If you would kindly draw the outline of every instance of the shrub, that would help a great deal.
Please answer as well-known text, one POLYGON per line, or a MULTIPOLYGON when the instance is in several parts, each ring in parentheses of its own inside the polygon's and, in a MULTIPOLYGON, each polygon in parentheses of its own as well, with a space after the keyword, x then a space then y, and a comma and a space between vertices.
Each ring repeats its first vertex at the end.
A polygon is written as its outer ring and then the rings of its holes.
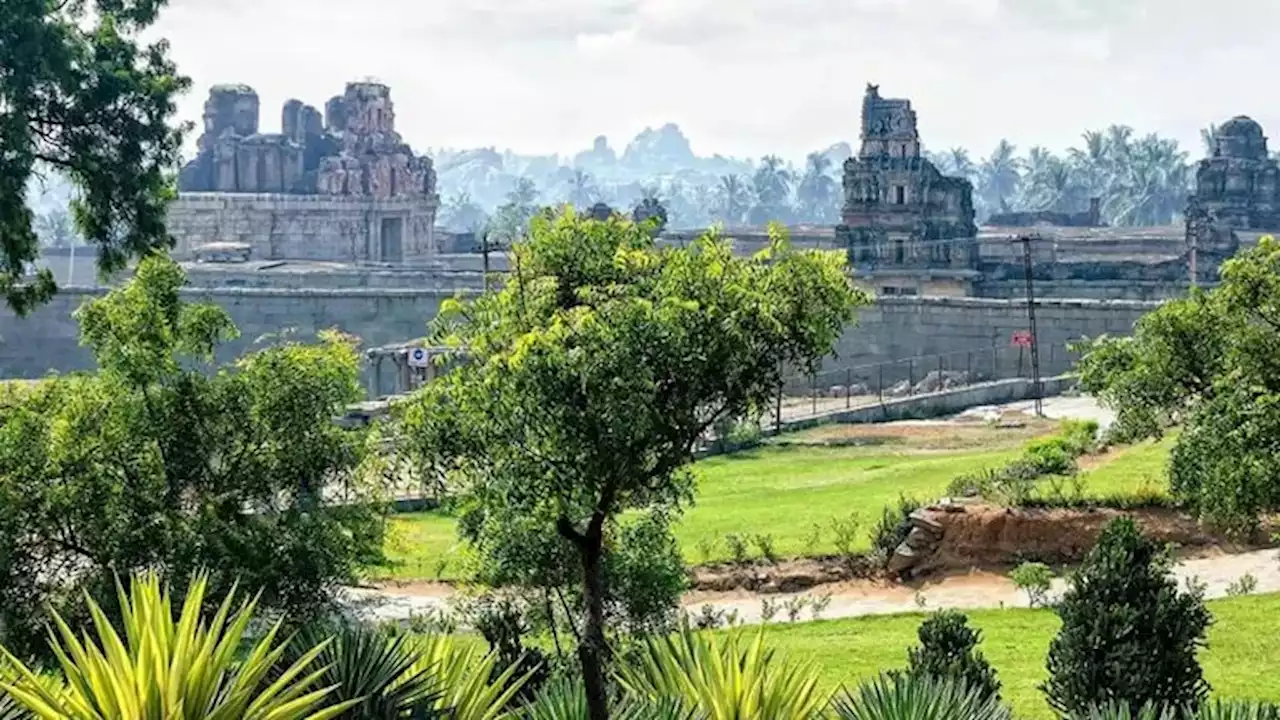
POLYGON ((771 534, 755 534, 752 539, 759 550, 762 558, 771 564, 776 564, 779 559, 775 549, 774 539, 771 534))
POLYGON ((1251 574, 1246 573, 1228 586, 1226 590, 1227 595, 1233 597, 1248 595, 1256 591, 1258 584, 1257 578, 1251 574))
POLYGON ((276 667, 286 647, 276 642, 279 624, 246 648, 247 634, 257 603, 250 601, 236 606, 234 594, 227 594, 213 618, 201 618, 208 581, 201 575, 189 587, 178 618, 173 617, 173 598, 153 573, 134 577, 129 593, 118 587, 124 633, 119 633, 95 601, 87 600, 97 643, 86 633, 83 639, 55 612, 53 644, 65 685, 56 688, 6 651, 0 657, 7 661, 16 679, 0 684, 16 704, 37 717, 65 720, 96 720, 100 718, 234 718, 246 720, 316 720, 332 718, 352 706, 352 702, 324 707, 330 691, 318 685, 324 671, 314 662, 327 646, 323 643, 304 652, 287 668, 276 667))
POLYGON ((828 698, 818 690, 818 679, 811 665, 786 663, 765 647, 762 632, 757 632, 753 640, 745 640, 739 632, 719 637, 694 632, 686 628, 678 635, 647 638, 636 657, 618 668, 618 681, 624 691, 637 700, 679 700, 686 709, 702 711, 711 720, 733 720, 739 718, 819 718, 828 698))
POLYGON ((951 610, 944 610, 933 615, 921 624, 918 630, 919 646, 909 649, 907 674, 911 676, 955 681, 977 692, 982 697, 999 701, 1000 684, 995 671, 977 648, 981 638, 981 632, 969 627, 965 614, 951 610))
POLYGON ((842 518, 835 518, 831 521, 832 541, 838 555, 848 564, 852 566, 858 556, 855 550, 859 535, 860 521, 856 514, 852 513, 842 518))
POLYGON ((1203 645, 1211 617, 1198 590, 1181 591, 1170 575, 1170 560, 1165 549, 1142 534, 1131 518, 1121 518, 1110 522, 1072 579, 1072 585, 1055 608, 1063 625, 1050 647, 1047 664, 1050 677, 1042 687, 1052 707, 1061 714, 1084 713, 1098 697, 1110 697, 1135 712, 1147 703, 1162 703, 1195 710, 1210 690, 1195 655, 1203 645))
POLYGON ((1009 576, 1019 590, 1026 592, 1031 608, 1045 606, 1053 575, 1052 570, 1045 564, 1037 562, 1023 562, 1009 576))
POLYGON ((996 698, 952 680, 897 674, 887 674, 861 684, 854 693, 846 691, 834 700, 832 707, 837 720, 1010 720, 1010 711, 996 698))
POLYGON ((742 564, 746 562, 748 558, 748 545, 746 537, 740 534, 734 533, 729 533, 723 536, 732 561, 737 564, 742 564))
POLYGON ((882 510, 881 516, 873 528, 871 534, 872 549, 883 551, 885 558, 890 557, 899 545, 905 541, 912 527, 909 516, 921 507, 921 503, 911 498, 900 495, 896 505, 885 506, 882 510))

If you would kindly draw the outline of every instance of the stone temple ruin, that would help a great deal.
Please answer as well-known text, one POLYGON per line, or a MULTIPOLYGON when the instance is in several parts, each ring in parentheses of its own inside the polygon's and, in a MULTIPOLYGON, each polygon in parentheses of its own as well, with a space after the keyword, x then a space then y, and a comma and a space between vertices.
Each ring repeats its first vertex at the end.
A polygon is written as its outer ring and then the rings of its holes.
POLYGON ((843 224, 835 230, 850 252, 850 261, 855 267, 871 271, 879 280, 889 280, 883 287, 895 289, 935 278, 966 280, 974 277, 977 249, 971 182, 962 178, 944 176, 930 161, 922 157, 916 115, 909 100, 881 98, 877 85, 868 85, 862 107, 861 146, 857 156, 849 158, 843 165, 843 224), (912 278, 912 283, 895 282, 894 278, 912 278))
POLYGON ((349 82, 344 93, 327 100, 323 117, 317 109, 296 99, 284 103, 280 133, 261 133, 259 127, 259 100, 255 91, 244 85, 213 86, 206 101, 197 157, 180 171, 178 197, 169 212, 169 227, 178 242, 175 255, 194 258, 205 244, 241 244, 251 258, 262 260, 294 259, 401 264, 423 259, 435 254, 436 176, 430 157, 416 156, 395 130, 395 113, 389 87, 375 82, 349 82))

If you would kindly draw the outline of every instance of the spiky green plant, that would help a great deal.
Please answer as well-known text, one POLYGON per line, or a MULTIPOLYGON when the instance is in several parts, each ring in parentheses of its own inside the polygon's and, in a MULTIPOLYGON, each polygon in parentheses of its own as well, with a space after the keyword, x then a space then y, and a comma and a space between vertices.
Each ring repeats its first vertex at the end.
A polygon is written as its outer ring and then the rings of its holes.
POLYGON ((66 685, 56 689, 2 647, 0 652, 12 667, 15 679, 0 684, 18 705, 39 720, 325 720, 339 716, 350 704, 323 706, 331 688, 318 686, 326 670, 314 664, 324 645, 311 649, 271 681, 266 680, 285 650, 285 643, 276 643, 278 624, 240 656, 257 601, 245 601, 233 613, 234 591, 225 598, 211 619, 200 617, 207 586, 205 578, 199 576, 190 587, 179 616, 175 619, 172 598, 154 573, 135 576, 128 593, 120 586, 123 639, 96 602, 87 599, 96 641, 87 630, 81 639, 56 613, 50 643, 66 685))
POLYGON ((832 709, 837 720, 1010 720, 1010 710, 982 688, 970 688, 962 682, 946 678, 895 673, 891 675, 883 675, 863 683, 854 691, 843 691, 832 703, 832 709))
POLYGON ((445 709, 437 707, 441 694, 429 667, 417 667, 418 654, 411 637, 393 635, 359 625, 341 625, 334 627, 315 625, 305 629, 294 638, 281 660, 281 667, 290 666, 317 645, 326 645, 317 660, 327 668, 321 683, 336 688, 325 699, 325 705, 337 705, 353 701, 357 703, 340 716, 341 720, 388 720, 411 717, 415 720, 428 720, 445 717, 445 709))
POLYGON ((1187 717, 1196 720, 1280 720, 1280 707, 1272 704, 1247 701, 1218 699, 1211 702, 1202 703, 1198 711, 1189 714, 1174 707, 1148 703, 1134 710, 1129 703, 1114 701, 1098 702, 1086 711, 1068 716, 1068 720, 1180 720, 1187 717))
POLYGON ((818 690, 816 674, 811 665, 787 663, 765 647, 763 631, 759 631, 751 641, 736 633, 720 638, 686 628, 672 636, 645 640, 633 661, 621 665, 618 670, 618 682, 630 697, 655 699, 679 699, 687 709, 697 709, 709 720, 741 720, 764 718, 785 718, 797 720, 819 717, 829 698, 818 690))
POLYGON ((498 660, 497 652, 483 653, 478 646, 461 644, 452 636, 436 635, 415 638, 413 646, 418 658, 407 673, 414 674, 425 671, 434 686, 441 691, 435 701, 435 709, 449 711, 449 720, 496 720, 507 717, 508 707, 529 678, 532 672, 516 676, 517 665, 513 664, 500 673, 493 672, 498 660))
POLYGON ((1219 700, 1202 704, 1197 715, 1197 720, 1280 720, 1280 705, 1240 700, 1219 700))
MULTIPOLYGON (((589 716, 585 692, 580 677, 557 677, 546 684, 532 701, 526 704, 518 714, 519 720, 588 720, 589 716)), ((680 698, 662 698, 624 697, 614 700, 609 712, 614 720, 703 720, 705 716, 699 710, 685 707, 680 698)))

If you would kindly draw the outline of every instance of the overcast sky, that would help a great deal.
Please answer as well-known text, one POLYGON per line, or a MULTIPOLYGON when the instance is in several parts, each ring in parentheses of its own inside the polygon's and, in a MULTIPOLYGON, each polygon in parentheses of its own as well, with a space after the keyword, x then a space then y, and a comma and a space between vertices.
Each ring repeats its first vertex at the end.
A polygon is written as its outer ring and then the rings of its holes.
POLYGON ((1058 151, 1076 142, 1084 129, 1119 123, 1174 136, 1200 156, 1199 128, 1237 114, 1251 114, 1270 133, 1280 132, 1280 91, 1274 80, 1278 49, 1266 47, 1280 27, 1280 3, 1275 0, 402 0, 172 0, 156 30, 171 40, 173 57, 195 85, 180 107, 183 118, 197 121, 209 84, 242 81, 260 93, 263 131, 278 131, 280 105, 291 96, 320 107, 349 80, 372 77, 391 85, 399 130, 415 148, 493 146, 529 153, 573 152, 587 147, 595 135, 606 134, 617 151, 642 128, 676 121, 699 153, 754 157, 773 152, 797 160, 808 151, 857 137, 861 96, 868 81, 878 83, 884 96, 912 98, 926 147, 938 150, 960 145, 982 156, 1003 136, 1023 149, 1037 143, 1058 151))

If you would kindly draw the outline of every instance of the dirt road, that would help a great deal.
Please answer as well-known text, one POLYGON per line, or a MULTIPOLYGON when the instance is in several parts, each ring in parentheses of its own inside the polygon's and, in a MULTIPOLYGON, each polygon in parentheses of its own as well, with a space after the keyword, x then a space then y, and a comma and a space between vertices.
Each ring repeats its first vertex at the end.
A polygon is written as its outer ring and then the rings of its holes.
MULTIPOLYGON (((762 602, 766 599, 781 606, 799 595, 814 598, 829 596, 829 603, 821 614, 822 618, 839 618, 925 611, 947 608, 964 609, 1026 607, 1028 600, 1005 576, 987 572, 972 572, 909 585, 864 581, 854 581, 817 587, 804 593, 763 595, 746 591, 722 593, 694 592, 683 598, 682 607, 695 615, 706 604, 723 613, 736 613, 742 623, 753 624, 761 621, 762 602)), ((1174 573, 1181 583, 1193 578, 1205 585, 1207 598, 1226 597, 1229 587, 1248 574, 1256 579, 1255 593, 1280 592, 1280 552, 1270 549, 1232 555, 1220 554, 1183 561, 1175 567, 1174 573)), ((435 583, 413 583, 397 587, 349 589, 351 604, 370 617, 386 620, 400 620, 448 607, 453 590, 446 585, 435 583)), ((1053 595, 1065 588, 1064 580, 1054 582, 1053 595)), ((807 605, 801 617, 808 620, 813 616, 807 605)), ((786 613, 781 610, 775 620, 782 620, 786 613)))

